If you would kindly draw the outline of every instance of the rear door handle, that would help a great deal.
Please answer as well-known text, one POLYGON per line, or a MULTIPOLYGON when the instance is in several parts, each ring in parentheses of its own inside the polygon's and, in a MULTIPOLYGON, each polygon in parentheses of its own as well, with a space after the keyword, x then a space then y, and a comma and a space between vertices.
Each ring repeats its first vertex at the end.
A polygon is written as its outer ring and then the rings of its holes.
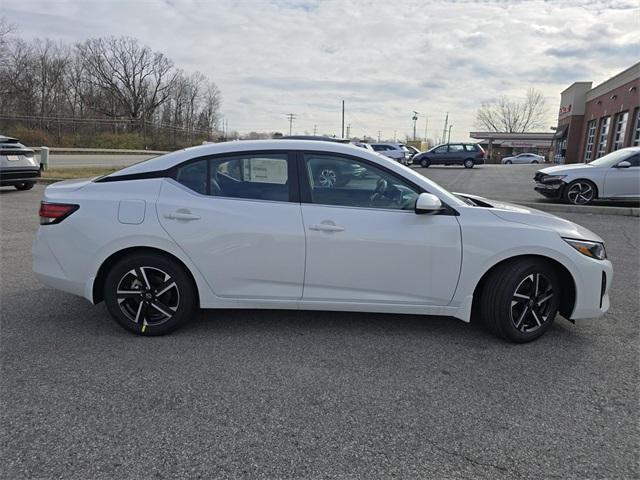
POLYGON ((199 220, 200 216, 193 214, 185 212, 172 212, 174 213, 169 213, 164 215, 164 218, 168 219, 185 220, 199 220))
POLYGON ((336 232, 340 232, 345 230, 344 228, 339 226, 328 224, 314 224, 316 225, 311 225, 310 224, 309 229, 315 231, 336 232))

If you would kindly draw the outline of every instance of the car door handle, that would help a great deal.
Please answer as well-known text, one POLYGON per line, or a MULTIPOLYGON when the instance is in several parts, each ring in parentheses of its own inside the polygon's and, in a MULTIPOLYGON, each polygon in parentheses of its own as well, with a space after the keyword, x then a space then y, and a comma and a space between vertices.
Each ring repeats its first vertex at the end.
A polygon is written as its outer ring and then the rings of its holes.
POLYGON ((330 224, 314 224, 316 225, 311 225, 310 224, 309 229, 315 231, 336 232, 344 231, 345 229, 342 227, 330 224))
POLYGON ((168 219, 183 220, 199 220, 200 216, 193 214, 185 212, 172 212, 174 213, 169 213, 164 215, 164 218, 168 219))

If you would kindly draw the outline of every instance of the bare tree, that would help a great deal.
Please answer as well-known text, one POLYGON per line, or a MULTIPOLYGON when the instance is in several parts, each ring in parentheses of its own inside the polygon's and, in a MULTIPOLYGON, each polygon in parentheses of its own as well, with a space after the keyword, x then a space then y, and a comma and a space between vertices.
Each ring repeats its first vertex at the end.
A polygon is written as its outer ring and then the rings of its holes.
POLYGON ((496 100, 483 102, 477 112, 476 123, 478 127, 489 131, 515 133, 520 133, 543 127, 544 127, 548 111, 543 93, 533 88, 529 88, 523 100, 517 100, 502 96, 496 100))

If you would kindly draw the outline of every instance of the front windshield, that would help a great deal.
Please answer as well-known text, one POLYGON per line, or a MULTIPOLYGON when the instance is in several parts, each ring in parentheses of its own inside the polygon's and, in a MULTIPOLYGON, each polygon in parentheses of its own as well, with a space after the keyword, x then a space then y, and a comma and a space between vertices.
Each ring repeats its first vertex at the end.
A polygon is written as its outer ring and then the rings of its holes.
POLYGON ((587 164, 595 166, 611 166, 619 162, 624 160, 630 156, 630 152, 623 150, 619 150, 610 153, 598 159, 592 161, 587 164))

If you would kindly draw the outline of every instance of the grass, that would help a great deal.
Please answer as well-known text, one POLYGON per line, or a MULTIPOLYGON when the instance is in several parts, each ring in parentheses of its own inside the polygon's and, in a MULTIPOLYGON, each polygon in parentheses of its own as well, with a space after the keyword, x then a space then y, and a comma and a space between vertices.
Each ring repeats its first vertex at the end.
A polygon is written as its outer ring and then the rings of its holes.
POLYGON ((46 170, 42 172, 42 177, 45 178, 70 179, 87 178, 91 178, 104 175, 115 172, 117 168, 84 167, 80 168, 54 168, 46 170))

